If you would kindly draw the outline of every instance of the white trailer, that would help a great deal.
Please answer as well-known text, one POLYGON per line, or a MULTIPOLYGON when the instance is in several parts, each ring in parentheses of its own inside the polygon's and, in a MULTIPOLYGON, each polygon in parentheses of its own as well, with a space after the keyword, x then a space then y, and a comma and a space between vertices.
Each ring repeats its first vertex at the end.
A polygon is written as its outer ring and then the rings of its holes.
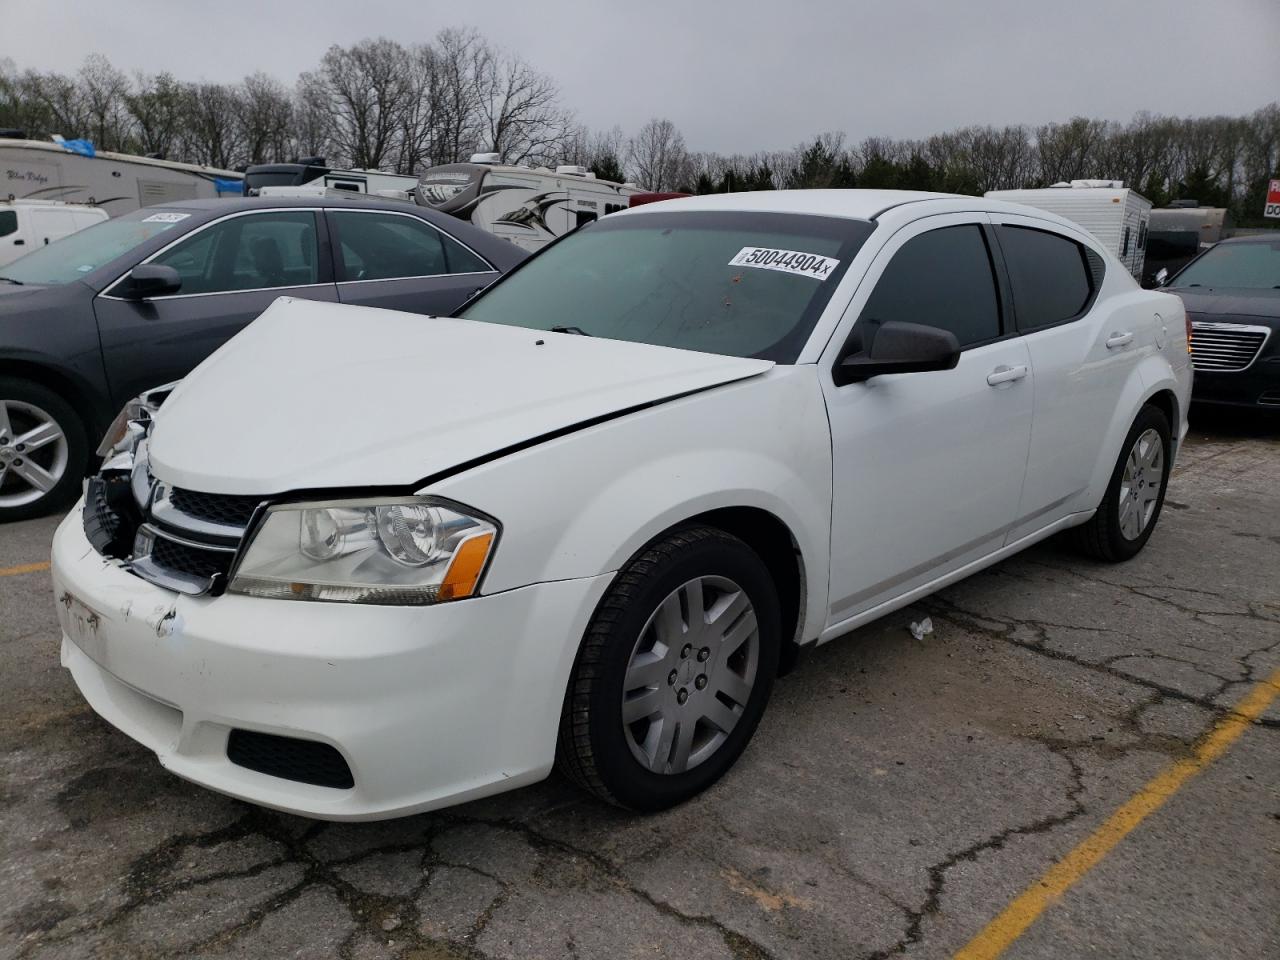
POLYGON ((242 195, 243 174, 229 170, 97 150, 93 156, 74 152, 54 142, 0 139, 0 199, 37 199, 60 200, 104 207, 112 217, 143 207, 182 200, 242 195))
POLYGON ((1121 261, 1135 278, 1141 278, 1146 249, 1148 226, 1152 205, 1150 201, 1118 180, 1074 180, 1039 189, 987 191, 986 197, 1024 204, 1059 215, 1076 223, 1091 233, 1121 261))
POLYGON ((444 165, 429 169, 421 176, 416 193, 418 204, 455 216, 529 250, 536 250, 557 237, 608 214, 627 209, 629 196, 640 192, 635 184, 599 180, 584 167, 563 165, 555 168, 500 165, 497 154, 474 154, 470 162, 444 165))
POLYGON ((414 176, 391 173, 374 169, 335 169, 328 167, 322 157, 308 157, 293 162, 254 165, 247 168, 245 175, 245 193, 250 196, 315 195, 313 191, 337 191, 348 194, 354 193, 412 201, 418 178, 414 176), (308 188, 310 192, 283 194, 278 191, 284 188, 308 188))

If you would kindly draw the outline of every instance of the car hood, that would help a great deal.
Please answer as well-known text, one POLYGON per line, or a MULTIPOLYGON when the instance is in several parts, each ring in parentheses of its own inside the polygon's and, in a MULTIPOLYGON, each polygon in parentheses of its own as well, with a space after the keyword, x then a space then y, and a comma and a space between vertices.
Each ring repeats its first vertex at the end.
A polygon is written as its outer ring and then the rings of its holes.
POLYGON ((470 321, 282 298, 189 375, 159 410, 150 443, 151 469, 159 479, 176 486, 213 493, 268 495, 292 490, 376 486, 403 486, 548 435, 655 402, 765 373, 772 362, 470 321))
POLYGON ((1174 293, 1182 299, 1187 312, 1210 320, 1216 317, 1247 317, 1280 319, 1280 290, 1262 289, 1245 290, 1225 288, 1170 288, 1167 292, 1174 293))

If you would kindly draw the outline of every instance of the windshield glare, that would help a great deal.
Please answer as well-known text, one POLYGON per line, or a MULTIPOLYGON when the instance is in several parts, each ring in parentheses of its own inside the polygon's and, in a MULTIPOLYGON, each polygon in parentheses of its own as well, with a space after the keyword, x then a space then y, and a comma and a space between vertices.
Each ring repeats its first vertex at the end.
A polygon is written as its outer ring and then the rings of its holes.
POLYGON ((173 228, 190 215, 173 212, 162 212, 149 208, 104 221, 39 248, 0 268, 2 275, 25 284, 51 285, 66 284, 79 279, 160 233, 173 228))
POLYGON ((548 330, 559 326, 594 336, 786 363, 794 362, 854 254, 875 228, 869 221, 784 214, 696 212, 664 213, 658 211, 608 217, 568 235, 495 284, 460 314, 467 319, 548 330))
POLYGON ((1216 287, 1246 289, 1265 289, 1280 288, 1280 241, 1257 241, 1219 244, 1207 251, 1198 259, 1189 265, 1176 277, 1171 287, 1216 287))

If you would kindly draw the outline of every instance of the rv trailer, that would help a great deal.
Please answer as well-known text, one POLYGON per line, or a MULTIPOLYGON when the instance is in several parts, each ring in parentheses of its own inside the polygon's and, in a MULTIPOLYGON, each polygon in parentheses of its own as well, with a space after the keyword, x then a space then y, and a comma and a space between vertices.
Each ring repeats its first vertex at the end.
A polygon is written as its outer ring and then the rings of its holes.
POLYGON ((630 196, 640 192, 634 184, 599 180, 584 167, 563 165, 553 170, 500 164, 498 154, 474 154, 469 162, 443 165, 426 170, 417 186, 417 203, 450 214, 529 250, 536 250, 565 233, 608 214, 626 209, 630 196))
POLYGON ((987 191, 985 197, 1024 204, 1056 214, 1074 222, 1091 233, 1115 255, 1135 278, 1141 278, 1146 248, 1149 217, 1152 205, 1150 201, 1118 180, 1073 180, 1038 189, 987 191))
POLYGON ((0 138, 0 199, 18 200, 29 199, 58 200, 104 207, 112 217, 152 205, 190 199, 202 199, 241 195, 243 174, 234 171, 105 151, 76 152, 55 142, 0 138))
POLYGON ((412 200, 418 181, 417 177, 372 170, 329 168, 322 157, 307 157, 293 162, 251 165, 245 172, 245 194, 252 196, 262 195, 263 188, 308 187, 312 190, 298 195, 310 195, 313 190, 338 192, 367 194, 389 199, 412 200))

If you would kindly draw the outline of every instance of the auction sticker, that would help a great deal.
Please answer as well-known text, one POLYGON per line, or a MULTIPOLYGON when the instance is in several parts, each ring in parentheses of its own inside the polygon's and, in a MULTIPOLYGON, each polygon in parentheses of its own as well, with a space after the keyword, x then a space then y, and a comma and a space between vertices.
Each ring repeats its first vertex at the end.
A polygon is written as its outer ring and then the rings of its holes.
POLYGON ((151 222, 176 223, 188 218, 191 215, 184 213, 162 213, 153 214, 143 218, 141 222, 151 222))
POLYGON ((743 266, 776 271, 813 278, 820 281, 826 279, 839 265, 839 260, 825 256, 790 250, 754 247, 743 247, 729 262, 729 266, 743 266))

